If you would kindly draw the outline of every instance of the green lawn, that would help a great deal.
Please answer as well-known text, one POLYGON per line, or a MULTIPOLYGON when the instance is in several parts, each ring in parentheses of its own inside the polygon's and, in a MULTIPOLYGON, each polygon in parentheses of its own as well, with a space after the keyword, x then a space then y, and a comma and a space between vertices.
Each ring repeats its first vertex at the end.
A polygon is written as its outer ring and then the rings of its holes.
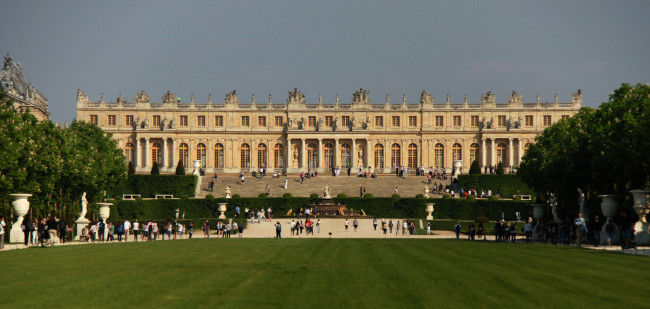
POLYGON ((456 308, 483 307, 489 308, 572 307, 649 307, 650 281, 645 274, 650 258, 582 249, 541 245, 510 244, 445 240, 396 239, 238 239, 204 239, 142 243, 108 244, 15 250, 0 253, 0 307, 43 308, 169 307, 242 308, 268 307, 277 308, 427 308, 452 307, 456 308))

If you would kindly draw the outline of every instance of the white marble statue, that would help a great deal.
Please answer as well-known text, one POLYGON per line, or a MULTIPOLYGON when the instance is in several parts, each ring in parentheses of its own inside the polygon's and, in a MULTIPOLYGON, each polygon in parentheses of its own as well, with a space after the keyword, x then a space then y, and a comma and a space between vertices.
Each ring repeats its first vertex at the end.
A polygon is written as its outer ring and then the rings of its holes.
POLYGON ((324 189, 323 197, 326 198, 331 198, 330 191, 330 189, 328 185, 326 185, 324 189))
POLYGON ((230 186, 227 186, 225 189, 225 198, 227 199, 231 198, 231 190, 230 186))
POLYGON ((581 188, 577 188, 577 190, 579 194, 579 201, 578 199, 579 206, 579 210, 586 222, 587 220, 588 222, 588 210, 586 206, 586 202, 584 193, 581 188))
POLYGON ((428 186, 429 185, 425 186, 424 191, 425 194, 424 195, 425 198, 429 198, 429 196, 430 190, 428 186))
POLYGON ((76 220, 84 219, 86 219, 85 218, 87 211, 87 205, 88 203, 86 197, 86 192, 83 192, 81 198, 81 212, 78 219, 76 220))
POLYGON ((558 214, 557 203, 557 198, 554 193, 551 193, 550 196, 549 201, 554 219, 559 223, 561 222, 561 220, 558 214))

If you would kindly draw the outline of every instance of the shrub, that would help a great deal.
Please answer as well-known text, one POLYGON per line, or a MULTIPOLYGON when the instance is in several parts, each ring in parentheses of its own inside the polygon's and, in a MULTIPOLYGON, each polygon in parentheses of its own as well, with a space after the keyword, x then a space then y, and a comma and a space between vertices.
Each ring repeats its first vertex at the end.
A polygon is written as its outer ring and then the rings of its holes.
POLYGON ((176 197, 190 196, 194 196, 195 189, 197 181, 197 177, 193 175, 182 176, 170 175, 129 175, 126 180, 117 185, 112 191, 112 196, 120 196, 123 194, 140 194, 141 196, 146 198, 153 197, 157 194, 172 194, 176 197))
POLYGON ((210 194, 209 194, 205 196, 205 199, 209 199, 210 200, 215 198, 214 195, 210 194))
POLYGON ((474 195, 468 195, 467 201, 468 200, 472 201, 476 199, 476 196, 474 195))
POLYGON ((319 194, 315 193, 311 193, 309 197, 311 201, 312 200, 315 200, 320 198, 319 194))
POLYGON ((499 191, 503 197, 510 197, 517 194, 518 189, 522 195, 527 195, 536 196, 536 193, 516 175, 459 175, 458 179, 459 181, 459 186, 466 189, 475 189, 478 193, 482 190, 486 191, 490 189, 494 192, 499 191))
POLYGON ((481 174, 481 168, 479 164, 478 160, 476 160, 472 162, 469 172, 469 174, 481 174))
POLYGON ((504 169, 502 161, 501 163, 500 161, 497 167, 496 174, 499 175, 504 175, 504 169))
POLYGON ((346 198, 347 198, 347 194, 343 193, 339 193, 337 196, 337 198, 341 199, 346 198))
POLYGON ((450 194, 446 194, 446 193, 442 195, 442 198, 445 199, 451 199, 451 195, 450 194))
POLYGON ((159 175, 160 173, 159 167, 157 162, 154 162, 154 163, 151 170, 151 175, 159 175))
POLYGON ((293 196, 289 193, 284 193, 282 197, 285 198, 290 198, 293 196))
POLYGON ((238 199, 242 197, 238 194, 234 194, 233 196, 232 194, 232 199, 238 199))
POLYGON ((180 160, 178 161, 175 173, 175 175, 185 175, 185 168, 184 168, 182 160, 178 159, 180 160))
POLYGON ((516 196, 512 199, 515 201, 521 201, 521 197, 520 196, 516 196))
POLYGON ((497 201, 499 200, 498 196, 494 195, 491 195, 488 200, 491 201, 497 201))
POLYGON ((476 223, 488 223, 490 221, 487 217, 483 216, 481 216, 477 217, 474 221, 476 223))
POLYGON ((399 194, 394 194, 390 197, 393 199, 400 199, 401 198, 399 194))
POLYGON ((128 164, 128 166, 127 175, 131 175, 135 174, 135 169, 133 164, 134 163, 130 161, 128 164))
POLYGON ((374 195, 370 193, 366 193, 363 198, 368 198, 366 199, 373 198, 374 198, 374 195))
POLYGON ((415 198, 420 199, 424 198, 423 194, 417 194, 415 197, 415 198))
POLYGON ((260 198, 265 198, 268 196, 264 193, 261 193, 257 196, 260 198))

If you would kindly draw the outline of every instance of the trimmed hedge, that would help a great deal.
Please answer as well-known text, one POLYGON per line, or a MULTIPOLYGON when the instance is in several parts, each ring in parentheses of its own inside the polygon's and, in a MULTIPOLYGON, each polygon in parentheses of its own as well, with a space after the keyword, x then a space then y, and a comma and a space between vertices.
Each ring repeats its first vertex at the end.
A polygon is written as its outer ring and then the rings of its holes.
POLYGON ((174 175, 128 175, 127 179, 121 184, 116 187, 112 192, 113 196, 122 196, 122 194, 139 194, 144 198, 154 197, 158 194, 172 194, 176 197, 193 197, 197 181, 197 176, 191 175, 184 176, 174 175))
MULTIPOLYGON (((347 197, 333 199, 335 203, 345 204, 350 209, 363 210, 367 215, 382 218, 422 218, 426 217, 425 203, 430 202, 435 203, 433 216, 437 219, 473 220, 481 215, 493 220, 501 219, 501 213, 504 213, 506 220, 514 220, 516 212, 520 212, 522 217, 526 217, 532 213, 532 209, 527 202, 503 201, 497 201, 456 199, 374 198, 347 197)), ((116 201, 111 211, 111 218, 115 217, 123 219, 163 219, 173 217, 176 208, 186 212, 185 218, 215 218, 219 215, 218 208, 218 202, 224 202, 228 203, 227 217, 234 218, 235 207, 239 205, 241 214, 244 215, 244 209, 265 208, 272 207, 275 217, 284 217, 290 209, 296 210, 304 208, 310 204, 310 199, 303 197, 282 198, 268 197, 269 198, 209 199, 140 200, 132 201, 116 201)))
POLYGON ((534 190, 524 183, 519 176, 515 175, 459 175, 458 179, 460 188, 461 187, 466 190, 475 189, 479 194, 481 190, 486 190, 491 189, 494 195, 498 190, 503 198, 512 198, 512 196, 517 194, 518 189, 522 195, 530 195, 534 198, 536 196, 534 190))

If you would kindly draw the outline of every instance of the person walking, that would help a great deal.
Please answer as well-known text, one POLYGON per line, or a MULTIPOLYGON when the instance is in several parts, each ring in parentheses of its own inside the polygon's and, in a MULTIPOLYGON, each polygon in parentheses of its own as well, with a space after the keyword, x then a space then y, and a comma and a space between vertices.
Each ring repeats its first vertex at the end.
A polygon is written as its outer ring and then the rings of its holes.
POLYGON ((127 219, 126 219, 123 224, 124 240, 125 242, 128 241, 128 238, 130 234, 132 225, 130 221, 127 219))
POLYGON ((134 241, 136 241, 138 240, 139 228, 140 225, 137 219, 134 219, 134 221, 132 225, 133 233, 134 237, 134 241))
POLYGON ((396 235, 399 235, 399 232, 401 225, 400 221, 398 220, 396 224, 396 235))
POLYGON ((24 244, 26 247, 29 243, 29 236, 33 228, 33 224, 32 222, 29 214, 26 214, 23 219, 23 221, 21 224, 21 228, 24 234, 24 244))
POLYGON ((358 221, 356 217, 355 217, 353 221, 353 223, 354 231, 357 232, 358 226, 358 221))
POLYGON ((321 221, 320 218, 319 218, 316 223, 317 231, 319 234, 320 232, 321 221))
POLYGON ((285 178, 284 185, 284 189, 286 190, 288 186, 288 180, 289 179, 285 178))
POLYGON ((0 250, 1 252, 4 248, 4 240, 6 223, 5 222, 4 217, 0 216, 0 250))
POLYGON ((431 222, 427 222, 427 235, 431 235, 431 222))
POLYGON ((282 239, 281 238, 281 229, 282 229, 281 225, 279 221, 277 221, 276 225, 275 223, 276 233, 276 238, 282 239))
POLYGON ((459 239, 459 235, 461 231, 461 227, 462 228, 459 221, 458 221, 454 228, 455 233, 456 237, 456 239, 459 239))
POLYGON ((60 218, 62 219, 58 222, 59 226, 59 240, 61 244, 65 243, 66 238, 67 234, 67 230, 68 226, 66 220, 65 222, 64 218, 60 218))
POLYGON ((345 232, 349 231, 348 230, 349 224, 347 217, 345 220, 345 232))
POLYGON ((582 218, 582 214, 580 212, 577 217, 574 221, 575 231, 576 231, 577 245, 579 247, 581 247, 582 243, 582 239, 583 237, 586 233, 587 229, 584 218, 582 218))
POLYGON ((378 223, 376 218, 377 217, 373 218, 373 225, 375 232, 378 224, 378 223))

